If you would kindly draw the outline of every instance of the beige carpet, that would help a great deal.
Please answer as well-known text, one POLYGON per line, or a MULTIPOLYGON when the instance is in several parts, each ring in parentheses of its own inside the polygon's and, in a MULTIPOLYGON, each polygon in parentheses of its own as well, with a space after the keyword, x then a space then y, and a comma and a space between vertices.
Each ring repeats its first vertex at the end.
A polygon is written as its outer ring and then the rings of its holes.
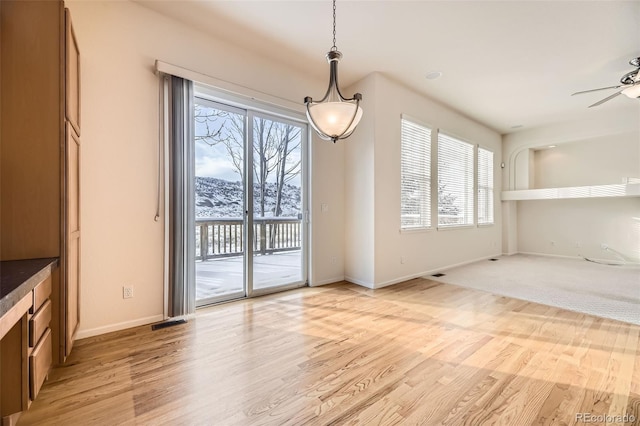
POLYGON ((497 261, 483 261, 443 271, 446 275, 442 277, 426 277, 433 280, 481 290, 496 294, 539 303, 640 325, 640 266, 610 266, 593 263, 582 259, 560 258, 527 255, 499 256, 497 261))

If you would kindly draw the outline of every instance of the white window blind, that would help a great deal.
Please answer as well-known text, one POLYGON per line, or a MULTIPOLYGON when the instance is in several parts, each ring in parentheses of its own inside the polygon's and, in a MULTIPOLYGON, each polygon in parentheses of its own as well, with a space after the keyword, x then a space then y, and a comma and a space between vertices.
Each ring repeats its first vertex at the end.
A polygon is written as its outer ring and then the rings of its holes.
POLYGON ((478 148, 478 224, 494 224, 494 199, 493 176, 493 152, 486 150, 482 148, 478 148))
POLYGON ((431 165, 431 129, 402 118, 401 123, 401 229, 431 228, 431 186, 430 181, 431 165))
POLYGON ((474 221, 474 146, 442 133, 438 133, 438 227, 451 227, 473 225, 474 221))

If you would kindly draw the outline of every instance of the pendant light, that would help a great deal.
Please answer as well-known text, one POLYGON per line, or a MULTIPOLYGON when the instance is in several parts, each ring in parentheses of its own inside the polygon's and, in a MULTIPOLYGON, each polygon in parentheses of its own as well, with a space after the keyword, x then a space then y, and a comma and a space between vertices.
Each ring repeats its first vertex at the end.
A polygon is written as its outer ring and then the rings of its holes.
POLYGON ((333 0, 333 46, 326 55, 330 68, 329 86, 324 96, 320 101, 314 102, 311 97, 305 97, 306 113, 310 124, 322 139, 336 141, 351 136, 362 116, 362 109, 359 104, 363 96, 359 93, 355 93, 353 97, 348 99, 343 96, 338 86, 338 63, 342 57, 336 46, 336 0, 333 0))

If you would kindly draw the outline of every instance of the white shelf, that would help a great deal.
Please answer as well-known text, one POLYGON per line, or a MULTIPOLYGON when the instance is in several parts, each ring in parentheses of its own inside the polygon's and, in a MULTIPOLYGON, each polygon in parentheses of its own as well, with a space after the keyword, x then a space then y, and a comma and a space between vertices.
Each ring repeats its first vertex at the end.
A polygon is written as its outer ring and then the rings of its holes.
POLYGON ((569 199, 586 198, 626 197, 640 197, 640 183, 631 183, 627 184, 618 184, 572 187, 552 188, 520 190, 503 191, 501 201, 525 200, 569 199))

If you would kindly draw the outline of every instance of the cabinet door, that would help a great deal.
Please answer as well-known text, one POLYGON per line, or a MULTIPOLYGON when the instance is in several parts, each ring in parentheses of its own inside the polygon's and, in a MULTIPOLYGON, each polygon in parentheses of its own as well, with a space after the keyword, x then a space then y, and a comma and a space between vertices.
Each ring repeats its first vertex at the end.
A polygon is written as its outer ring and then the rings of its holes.
POLYGON ((80 288, 80 151, 81 147, 79 138, 76 134, 74 129, 69 122, 66 128, 66 209, 66 275, 64 297, 65 307, 64 311, 65 343, 65 357, 70 354, 80 318, 79 308, 80 288))
POLYGON ((66 108, 65 106, 66 117, 73 127, 79 137, 80 135, 80 55, 77 42, 71 21, 69 10, 65 8, 66 38, 66 55, 66 80, 65 84, 66 88, 66 108))

